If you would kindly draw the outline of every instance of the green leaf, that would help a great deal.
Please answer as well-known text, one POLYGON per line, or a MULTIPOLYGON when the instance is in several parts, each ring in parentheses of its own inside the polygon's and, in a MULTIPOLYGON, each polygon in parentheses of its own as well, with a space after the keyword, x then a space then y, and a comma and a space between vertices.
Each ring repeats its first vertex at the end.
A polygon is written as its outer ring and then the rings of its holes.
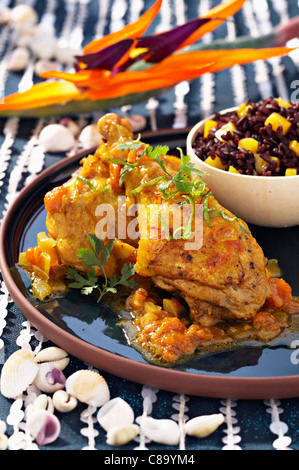
POLYGON ((89 249, 83 248, 81 248, 77 250, 77 254, 78 258, 82 261, 83 265, 88 266, 101 266, 102 263, 101 262, 98 257, 94 252, 89 249))
POLYGON ((96 255, 99 255, 103 248, 103 244, 102 240, 98 238, 95 234, 89 234, 88 236, 88 240, 92 248, 96 255))
POLYGON ((96 191, 96 187, 88 180, 85 178, 81 176, 77 176, 76 179, 81 181, 90 187, 91 190, 92 188, 92 191, 96 191))
POLYGON ((102 252, 102 266, 103 268, 106 264, 110 256, 112 249, 113 249, 114 241, 111 241, 108 246, 105 247, 102 252))

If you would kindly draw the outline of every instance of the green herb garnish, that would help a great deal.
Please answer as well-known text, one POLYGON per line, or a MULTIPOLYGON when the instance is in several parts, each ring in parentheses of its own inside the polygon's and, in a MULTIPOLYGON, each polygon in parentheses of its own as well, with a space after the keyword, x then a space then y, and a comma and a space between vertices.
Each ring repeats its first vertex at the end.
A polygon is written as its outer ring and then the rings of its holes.
POLYGON ((105 266, 110 256, 113 246, 113 241, 103 249, 103 242, 95 235, 89 233, 88 238, 91 248, 91 249, 82 248, 77 250, 77 256, 82 261, 83 265, 88 267, 87 277, 84 277, 73 268, 69 268, 67 278, 73 282, 69 283, 69 288, 80 289, 82 294, 89 295, 96 290, 99 294, 96 302, 100 302, 104 295, 110 292, 114 294, 117 293, 116 286, 120 285, 128 287, 136 287, 136 283, 129 278, 135 273, 135 265, 130 263, 124 264, 121 270, 121 274, 119 279, 115 273, 109 280, 107 277, 105 270, 105 266), (94 266, 98 266, 102 269, 104 278, 104 283, 100 283, 95 271, 94 266))
POLYGON ((96 187, 87 179, 81 176, 77 176, 76 179, 79 180, 89 186, 92 191, 96 191, 96 187))

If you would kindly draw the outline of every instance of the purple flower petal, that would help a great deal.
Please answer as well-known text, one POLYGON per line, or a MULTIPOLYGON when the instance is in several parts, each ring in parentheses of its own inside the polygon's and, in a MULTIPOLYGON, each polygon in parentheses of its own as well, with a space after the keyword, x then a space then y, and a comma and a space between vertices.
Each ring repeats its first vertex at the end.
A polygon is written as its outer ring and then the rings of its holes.
POLYGON ((131 47, 134 41, 131 39, 125 39, 119 41, 96 52, 82 55, 76 56, 77 61, 85 64, 87 69, 101 69, 112 70, 115 65, 131 47))

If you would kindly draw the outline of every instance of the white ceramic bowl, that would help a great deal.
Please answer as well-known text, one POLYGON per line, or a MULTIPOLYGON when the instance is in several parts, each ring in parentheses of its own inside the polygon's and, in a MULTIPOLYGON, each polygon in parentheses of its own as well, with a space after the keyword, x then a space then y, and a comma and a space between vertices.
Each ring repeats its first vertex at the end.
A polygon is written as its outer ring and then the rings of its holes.
MULTIPOLYGON (((203 177, 203 178, 220 204, 242 219, 249 223, 262 226, 273 227, 287 227, 299 224, 299 175, 293 176, 281 176, 273 177, 242 175, 229 172, 215 168, 207 164, 197 157, 192 148, 195 139, 199 131, 203 131, 204 119, 192 128, 187 137, 187 152, 198 169, 209 174, 203 177)), ((220 113, 225 114, 226 112, 235 110, 238 108, 229 108, 220 113)))

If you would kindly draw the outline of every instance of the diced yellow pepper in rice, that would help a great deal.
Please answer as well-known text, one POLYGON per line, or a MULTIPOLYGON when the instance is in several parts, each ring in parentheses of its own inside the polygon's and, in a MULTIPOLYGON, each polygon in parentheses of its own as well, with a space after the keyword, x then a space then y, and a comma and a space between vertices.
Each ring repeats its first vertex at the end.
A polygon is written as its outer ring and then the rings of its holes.
POLYGON ((289 168, 285 170, 285 176, 293 176, 297 175, 297 169, 293 168, 289 168))
POLYGON ((290 128, 292 124, 286 119, 278 113, 273 112, 275 113, 270 114, 266 120, 265 121, 265 127, 269 124, 271 124, 273 130, 277 132, 278 127, 282 125, 282 131, 284 136, 287 133, 290 128))
POLYGON ((237 114, 240 119, 245 116, 247 115, 248 111, 248 109, 252 109, 252 106, 250 105, 246 105, 248 104, 244 103, 241 105, 240 106, 237 111, 237 114))
POLYGON ((209 155, 205 161, 205 163, 206 163, 211 166, 221 170, 226 170, 227 166, 222 163, 220 158, 219 156, 215 156, 215 158, 213 158, 210 156, 209 155))
POLYGON ((204 135, 203 133, 204 138, 208 137, 210 130, 216 127, 217 127, 217 121, 213 120, 208 120, 205 122, 204 129, 204 135))
POLYGON ((280 97, 276 98, 275 99, 279 105, 279 106, 287 109, 288 108, 292 105, 291 104, 289 101, 285 100, 280 97))
POLYGON ((254 154, 257 153, 259 145, 258 141, 256 139, 252 138, 244 138, 239 140, 238 146, 239 148, 244 149, 250 151, 254 154))
POLYGON ((228 171, 228 172, 237 174, 241 174, 240 173, 234 166, 230 165, 228 171))
POLYGON ((215 136, 218 140, 222 142, 226 142, 228 140, 221 137, 229 132, 230 132, 232 135, 235 129, 236 131, 236 127, 233 122, 229 122, 225 124, 215 132, 215 136))
POLYGON ((281 162, 279 158, 278 157, 270 156, 270 160, 273 161, 275 161, 278 169, 279 167, 280 169, 280 164, 281 162))
POLYGON ((295 140, 292 140, 289 145, 290 150, 292 150, 296 155, 297 156, 299 157, 299 142, 295 140))

